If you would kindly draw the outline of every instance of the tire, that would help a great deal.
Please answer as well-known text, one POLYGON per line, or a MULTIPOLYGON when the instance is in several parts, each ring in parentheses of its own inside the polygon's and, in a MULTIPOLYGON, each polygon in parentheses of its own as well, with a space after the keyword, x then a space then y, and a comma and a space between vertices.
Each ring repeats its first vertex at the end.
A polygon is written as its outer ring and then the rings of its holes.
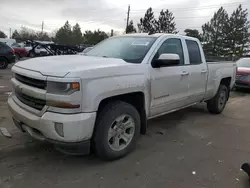
POLYGON ((15 53, 16 59, 16 63, 19 59, 20 60, 21 57, 20 56, 18 53, 15 53))
POLYGON ((107 104, 98 114, 96 123, 95 127, 94 140, 94 149, 97 155, 101 158, 105 160, 113 160, 118 159, 123 157, 132 151, 136 145, 136 142, 139 136, 140 132, 140 116, 137 110, 132 105, 125 102, 119 101, 114 101, 107 104), (132 122, 132 124, 128 123, 129 127, 134 123, 134 128, 129 128, 125 130, 125 122, 132 122), (127 142, 122 138, 126 138, 128 142, 127 142), (115 143, 118 143, 119 147, 115 147, 118 145, 115 143), (121 125, 118 125, 120 121, 121 125), (114 136, 108 136, 112 134, 114 136), (124 128, 122 132, 122 127, 124 128), (118 140, 118 142, 114 141, 118 140))
POLYGON ((242 90, 242 88, 240 88, 236 86, 235 85, 234 90, 237 92, 241 92, 242 90))
POLYGON ((207 102, 207 108, 210 113, 215 114, 219 114, 223 111, 225 107, 229 96, 228 96, 229 94, 228 87, 227 87, 224 85, 220 85, 218 90, 215 96, 207 102))
POLYGON ((0 69, 6 69, 8 66, 8 61, 5 59, 0 59, 0 69))
POLYGON ((29 57, 33 58, 34 56, 35 58, 35 53, 31 51, 29 54, 29 57))

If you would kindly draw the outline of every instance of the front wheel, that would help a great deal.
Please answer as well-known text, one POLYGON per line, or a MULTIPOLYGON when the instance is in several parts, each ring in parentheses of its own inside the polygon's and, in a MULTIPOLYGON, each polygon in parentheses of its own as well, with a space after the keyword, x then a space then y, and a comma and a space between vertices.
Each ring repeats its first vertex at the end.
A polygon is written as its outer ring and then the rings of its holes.
POLYGON ((96 127, 94 137, 94 147, 97 154, 102 158, 108 160, 114 160, 122 157, 126 155, 132 151, 136 144, 137 139, 140 133, 140 117, 138 111, 130 104, 120 101, 115 101, 106 105, 100 112, 97 118, 96 127))
POLYGON ((227 87, 224 85, 220 85, 218 91, 214 97, 207 102, 207 108, 209 112, 215 114, 219 114, 223 111, 225 107, 229 96, 228 87, 227 87))
POLYGON ((6 69, 8 67, 8 63, 7 60, 3 59, 0 59, 0 69, 6 69))

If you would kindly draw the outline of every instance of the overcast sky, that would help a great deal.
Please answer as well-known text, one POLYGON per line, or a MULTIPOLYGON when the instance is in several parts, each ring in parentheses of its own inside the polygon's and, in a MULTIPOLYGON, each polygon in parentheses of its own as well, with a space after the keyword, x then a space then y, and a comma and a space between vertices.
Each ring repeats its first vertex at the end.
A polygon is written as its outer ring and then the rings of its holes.
POLYGON ((181 33, 186 28, 199 29, 202 24, 208 21, 216 10, 222 5, 231 13, 241 2, 243 7, 250 9, 250 0, 175 0, 171 1, 167 0, 0 0, 0 30, 3 30, 8 36, 9 32, 9 28, 13 29, 19 29, 23 26, 37 31, 41 30, 42 21, 44 21, 44 31, 51 32, 60 27, 68 20, 73 25, 77 22, 79 23, 83 31, 89 29, 93 30, 98 28, 107 32, 113 29, 116 31, 124 31, 126 23, 126 16, 128 4, 131 6, 131 12, 130 17, 134 22, 135 24, 138 23, 139 18, 143 16, 147 8, 152 7, 156 17, 161 9, 168 9, 174 13, 177 28, 181 33))

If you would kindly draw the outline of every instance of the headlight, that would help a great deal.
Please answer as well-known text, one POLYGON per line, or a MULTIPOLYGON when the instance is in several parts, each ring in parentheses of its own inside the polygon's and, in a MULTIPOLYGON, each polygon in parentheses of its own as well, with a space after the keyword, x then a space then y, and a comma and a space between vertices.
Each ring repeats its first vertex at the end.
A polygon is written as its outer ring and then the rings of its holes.
POLYGON ((47 84, 47 92, 53 94, 65 95, 69 95, 75 92, 80 90, 80 83, 78 82, 69 82, 71 83, 65 82, 58 82, 48 81, 47 84))

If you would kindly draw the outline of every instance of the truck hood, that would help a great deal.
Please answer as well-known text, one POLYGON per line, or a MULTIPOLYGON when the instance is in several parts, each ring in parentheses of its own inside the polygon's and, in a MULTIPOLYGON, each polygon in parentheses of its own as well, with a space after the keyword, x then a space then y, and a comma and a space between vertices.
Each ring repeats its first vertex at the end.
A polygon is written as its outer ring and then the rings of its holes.
POLYGON ((132 63, 128 63, 121 59, 109 58, 98 57, 79 55, 64 55, 62 56, 54 56, 35 58, 23 61, 21 61, 15 64, 17 67, 33 71, 39 72, 43 75, 46 76, 65 77, 68 73, 73 72, 80 72, 95 69, 111 67, 118 67, 128 65, 132 63))
POLYGON ((250 68, 246 67, 238 67, 237 69, 237 73, 246 73, 250 74, 250 68))

